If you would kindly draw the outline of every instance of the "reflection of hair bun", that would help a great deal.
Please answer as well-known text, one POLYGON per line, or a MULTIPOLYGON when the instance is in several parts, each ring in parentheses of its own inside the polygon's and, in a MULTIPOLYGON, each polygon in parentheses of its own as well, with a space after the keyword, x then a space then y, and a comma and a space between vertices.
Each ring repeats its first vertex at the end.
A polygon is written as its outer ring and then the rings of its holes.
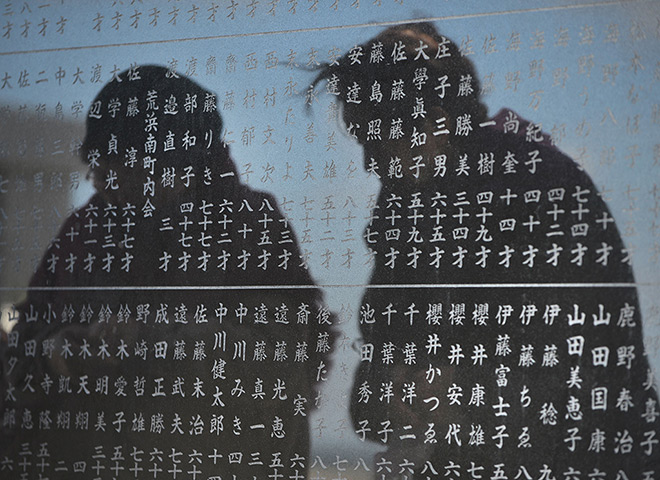
POLYGON ((443 36, 429 23, 414 23, 389 28, 368 42, 354 47, 343 57, 331 65, 325 65, 316 78, 314 84, 322 80, 336 83, 336 93, 342 101, 348 118, 354 117, 363 122, 376 117, 409 117, 418 96, 426 101, 426 109, 439 106, 452 118, 468 113, 474 121, 483 121, 486 117, 486 108, 479 100, 480 85, 472 62, 462 55, 455 44, 443 36), (394 83, 402 80, 406 95, 398 99, 390 99, 390 92, 394 83), (383 101, 370 101, 370 92, 375 81, 382 87, 383 101), (348 91, 357 84, 361 97, 360 103, 354 103, 348 96, 348 91), (469 78, 471 83, 470 93, 458 92, 462 78, 469 78), (442 99, 438 94, 436 87, 443 76, 447 85, 442 99), (422 75, 427 78, 424 82, 415 83, 416 77, 422 75))

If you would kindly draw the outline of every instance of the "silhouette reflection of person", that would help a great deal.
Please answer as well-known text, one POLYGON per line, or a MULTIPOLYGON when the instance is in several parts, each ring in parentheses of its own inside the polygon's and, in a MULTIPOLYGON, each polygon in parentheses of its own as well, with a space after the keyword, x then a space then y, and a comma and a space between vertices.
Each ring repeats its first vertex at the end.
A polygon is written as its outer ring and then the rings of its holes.
POLYGON ((352 416, 356 430, 388 448, 375 458, 381 472, 394 478, 588 478, 651 478, 660 463, 657 442, 657 398, 643 345, 642 322, 629 256, 607 207, 587 174, 555 147, 537 125, 522 120, 513 111, 502 111, 490 120, 479 98, 479 83, 473 65, 459 53, 458 48, 427 23, 391 27, 321 71, 315 82, 327 81, 327 91, 341 100, 346 127, 363 147, 366 171, 380 178, 382 188, 364 236, 375 257, 374 271, 361 304, 362 359, 353 387, 352 416))
POLYGON ((216 108, 216 96, 188 79, 159 66, 136 66, 120 74, 103 88, 90 107, 83 150, 96 191, 91 200, 67 219, 32 279, 26 301, 19 306, 20 320, 9 336, 3 413, 3 477, 85 478, 108 475, 117 478, 292 478, 305 477, 309 451, 307 414, 314 406, 314 386, 328 367, 326 355, 332 347, 331 316, 300 257, 293 231, 272 197, 241 184, 228 151, 221 138, 222 122, 216 108))

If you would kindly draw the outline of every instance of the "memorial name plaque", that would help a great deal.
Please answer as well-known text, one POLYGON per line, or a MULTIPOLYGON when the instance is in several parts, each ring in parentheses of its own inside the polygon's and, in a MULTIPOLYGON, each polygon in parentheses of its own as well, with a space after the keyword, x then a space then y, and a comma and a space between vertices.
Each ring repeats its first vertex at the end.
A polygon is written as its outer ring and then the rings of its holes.
POLYGON ((110 0, 100 1, 6 0, 0 12, 0 479, 374 480, 660 480, 660 416, 656 380, 660 367, 660 4, 644 0, 588 2, 562 0, 482 2, 402 0, 110 0))

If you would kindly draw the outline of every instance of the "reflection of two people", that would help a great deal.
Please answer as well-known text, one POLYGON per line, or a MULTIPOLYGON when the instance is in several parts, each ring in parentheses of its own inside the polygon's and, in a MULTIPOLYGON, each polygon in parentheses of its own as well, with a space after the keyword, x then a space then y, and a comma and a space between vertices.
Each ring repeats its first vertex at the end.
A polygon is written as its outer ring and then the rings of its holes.
MULTIPOLYGON (((365 169, 381 177, 382 189, 364 240, 376 254, 375 268, 360 313, 363 342, 373 347, 371 361, 363 361, 355 377, 352 417, 359 434, 387 445, 376 474, 430 477, 459 472, 463 478, 538 478, 546 465, 555 477, 580 470, 582 477, 598 469, 615 479, 620 469, 632 480, 659 461, 653 440, 655 393, 650 383, 638 314, 615 328, 621 306, 638 307, 635 289, 455 288, 378 289, 378 285, 634 282, 617 229, 601 229, 593 219, 609 212, 586 174, 578 170, 574 162, 546 143, 541 132, 512 114, 487 118, 474 68, 451 43, 427 25, 393 27, 366 43, 320 74, 343 103, 345 123, 364 148, 365 169), (610 350, 608 367, 593 367, 592 351, 605 346, 610 350), (589 210, 578 224, 567 211, 569 197, 589 210), (635 348, 628 368, 617 365, 620 347, 635 348), (567 352, 567 337, 584 341, 582 355, 567 352), (593 325, 601 306, 612 315, 610 324, 593 325), (601 243, 612 248, 608 264, 597 263, 601 243), (539 310, 526 326, 518 317, 533 305, 539 310), (544 322, 545 307, 559 306, 561 313, 544 322), (497 221, 512 219, 515 230, 501 230, 497 221), (516 313, 498 317, 498 307, 512 306, 516 313), (537 350, 523 362, 522 350, 530 345, 537 350), (602 403, 603 387, 609 388, 609 399, 602 403), (576 307, 587 314, 583 323, 576 307)), ((97 193, 65 223, 33 279, 16 332, 22 344, 35 340, 37 356, 10 347, 12 396, 4 396, 4 429, 15 459, 23 442, 48 443, 54 456, 71 462, 90 458, 99 444, 142 449, 145 472, 158 459, 157 450, 204 451, 204 475, 267 476, 276 470, 289 476, 302 472, 309 453, 307 416, 318 375, 332 337, 315 316, 323 303, 306 269, 302 268, 291 230, 272 197, 242 186, 220 135, 222 125, 212 93, 159 67, 140 67, 122 74, 102 90, 90 107, 84 150, 97 193), (166 397, 122 397, 98 394, 91 385, 80 390, 82 377, 132 381, 144 376, 153 385, 168 384, 166 397), (48 413, 90 411, 89 428, 42 428, 36 417, 48 413), (131 345, 127 359, 80 355, 86 349, 108 343, 116 353, 119 340, 131 345), (128 428, 134 414, 162 415, 167 427, 128 428), (194 286, 271 286, 310 285, 310 289, 198 290, 194 286), (185 287, 177 290, 102 288, 115 286, 185 287), (156 346, 169 340, 166 358, 154 359, 156 346), (193 396, 195 378, 204 381, 205 398, 193 396), (140 305, 152 306, 146 322, 136 321, 140 305), (302 304, 310 307, 307 324, 296 321, 302 304), (59 384, 46 393, 40 385, 47 376, 59 384), (103 287, 96 291, 67 291, 66 287, 103 287), (26 428, 25 410, 34 416, 34 427, 26 428), (105 321, 97 321, 106 304, 112 307, 105 321), (75 355, 65 359, 60 353, 65 344, 75 355), (163 319, 163 304, 169 305, 167 324, 163 319), (250 310, 238 321, 240 305, 250 310), (128 423, 115 424, 121 411, 128 423), (273 466, 278 452, 284 467, 273 466), (215 359, 227 363, 219 372, 215 359), (227 340, 224 351, 216 339, 227 340)))
POLYGON ((603 471, 608 478, 638 478, 658 464, 660 455, 656 446, 656 395, 644 349, 636 288, 583 288, 588 283, 634 283, 627 253, 613 222, 597 223, 596 218, 612 218, 591 179, 569 158, 553 147, 537 126, 521 120, 512 112, 502 112, 490 120, 479 98, 479 83, 473 66, 452 43, 427 24, 392 27, 324 69, 315 81, 326 80, 328 92, 342 101, 344 124, 364 149, 365 170, 380 177, 382 188, 364 239, 375 254, 375 267, 359 312, 364 353, 353 387, 352 418, 359 435, 387 445, 387 452, 376 456, 381 474, 396 476, 487 478, 580 478, 603 471), (519 285, 515 288, 496 288, 498 283, 519 285), (541 287, 543 283, 566 285, 555 288, 541 287))
POLYGON ((260 478, 268 474, 304 475, 309 449, 307 412, 313 409, 318 373, 328 371, 332 318, 301 259, 294 233, 272 197, 241 184, 226 146, 221 141, 222 121, 216 109, 216 96, 192 81, 160 67, 140 65, 120 74, 102 89, 90 107, 83 150, 96 191, 88 203, 68 218, 33 277, 7 356, 9 394, 3 406, 6 451, 17 477, 25 471, 17 465, 23 445, 35 450, 45 443, 55 463, 62 460, 68 469, 52 475, 70 478, 75 462, 87 462, 88 470, 101 449, 108 460, 118 445, 127 459, 137 451, 143 452, 124 465, 124 475, 135 461, 139 470, 178 470, 181 475, 255 475, 260 478))

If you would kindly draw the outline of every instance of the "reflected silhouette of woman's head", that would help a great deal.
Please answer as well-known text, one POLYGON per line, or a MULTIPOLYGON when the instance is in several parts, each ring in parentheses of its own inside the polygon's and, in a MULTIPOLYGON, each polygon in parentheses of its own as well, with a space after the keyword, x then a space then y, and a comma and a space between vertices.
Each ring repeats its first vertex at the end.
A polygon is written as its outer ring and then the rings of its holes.
POLYGON ((235 178, 235 170, 227 150, 221 140, 222 122, 216 108, 216 95, 191 80, 163 67, 146 65, 133 67, 115 76, 99 93, 91 104, 86 121, 86 135, 83 144, 83 161, 87 162, 96 190, 112 203, 124 204, 128 202, 141 204, 148 199, 154 204, 164 202, 203 181, 217 181, 222 173, 234 174, 220 177, 227 183, 235 178))
POLYGON ((314 84, 326 80, 328 93, 336 95, 343 106, 343 117, 349 131, 365 149, 365 161, 367 165, 375 160, 379 167, 381 176, 386 182, 391 169, 390 157, 401 157, 403 168, 409 167, 413 156, 435 154, 460 146, 462 136, 454 135, 459 117, 469 116, 473 125, 486 119, 486 109, 479 99, 480 86, 473 64, 461 54, 455 44, 442 35, 428 22, 390 27, 369 41, 354 47, 343 57, 333 64, 325 66, 315 79, 314 84), (438 133, 446 129, 451 135, 438 133))

